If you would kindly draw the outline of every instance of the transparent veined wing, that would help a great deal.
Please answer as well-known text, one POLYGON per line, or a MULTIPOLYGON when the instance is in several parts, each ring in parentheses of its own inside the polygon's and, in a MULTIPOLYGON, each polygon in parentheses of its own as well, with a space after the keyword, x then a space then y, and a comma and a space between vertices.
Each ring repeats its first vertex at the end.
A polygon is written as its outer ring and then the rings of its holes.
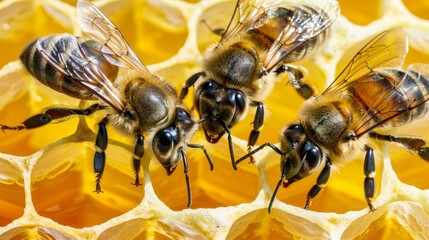
POLYGON ((57 70, 66 76, 75 81, 82 86, 99 97, 103 101, 109 105, 118 112, 122 112, 125 105, 121 99, 120 95, 114 85, 88 56, 89 56, 81 44, 80 38, 69 34, 58 35, 58 41, 53 41, 49 36, 40 38, 37 42, 37 49, 48 62, 57 70))

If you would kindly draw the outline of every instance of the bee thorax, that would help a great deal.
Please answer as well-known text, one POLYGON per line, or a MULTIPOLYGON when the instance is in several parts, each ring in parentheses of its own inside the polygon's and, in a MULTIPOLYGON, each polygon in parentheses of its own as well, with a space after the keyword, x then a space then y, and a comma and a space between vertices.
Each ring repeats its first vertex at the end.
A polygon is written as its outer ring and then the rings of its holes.
POLYGON ((168 92, 163 91, 161 88, 155 85, 141 79, 136 79, 135 81, 131 81, 127 86, 125 95, 129 96, 129 108, 133 110, 129 112, 136 112, 134 117, 138 119, 140 132, 150 132, 154 127, 158 128, 164 126, 170 122, 173 115, 173 109, 171 107, 174 103, 170 97, 168 92))
POLYGON ((258 61, 257 59, 257 55, 248 49, 244 48, 240 43, 236 43, 229 48, 223 49, 223 51, 216 54, 212 54, 210 59, 205 63, 208 69, 212 70, 211 72, 215 73, 219 81, 225 84, 232 84, 238 86, 245 86, 249 85, 254 78, 254 76, 258 61))
POLYGON ((325 105, 321 105, 309 112, 312 115, 302 117, 305 125, 304 127, 309 130, 310 135, 309 137, 319 144, 323 146, 327 147, 331 149, 336 147, 340 142, 341 144, 343 136, 349 134, 346 130, 349 128, 352 121, 352 115, 349 109, 340 102, 331 102, 325 105))

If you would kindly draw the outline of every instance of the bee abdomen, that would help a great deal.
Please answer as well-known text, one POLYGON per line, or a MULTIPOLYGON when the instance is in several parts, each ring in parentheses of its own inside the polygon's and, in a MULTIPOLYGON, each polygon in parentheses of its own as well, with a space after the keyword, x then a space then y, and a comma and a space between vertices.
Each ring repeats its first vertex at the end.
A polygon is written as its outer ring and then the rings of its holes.
POLYGON ((429 79, 416 71, 388 68, 376 70, 369 80, 363 84, 355 85, 350 91, 354 97, 360 104, 362 109, 370 114, 374 123, 383 123, 384 121, 391 126, 400 126, 418 119, 426 115, 429 106, 427 100, 429 92, 429 79))
MULTIPOLYGON (((404 92, 407 96, 409 107, 408 106, 409 111, 405 114, 403 119, 404 123, 409 122, 416 120, 425 116, 429 107, 429 102, 427 101, 429 93, 429 79, 424 75, 414 71, 407 71, 400 84, 400 86, 404 92)), ((404 73, 403 69, 401 72, 404 73)))
POLYGON ((54 80, 58 80, 62 77, 60 73, 53 68, 43 57, 41 53, 37 49, 37 40, 32 42, 25 48, 20 57, 21 60, 24 65, 29 73, 45 85, 55 89, 56 84, 54 80))
MULTIPOLYGON (((75 80, 68 78, 58 71, 50 64, 48 62, 38 50, 37 47, 37 39, 30 43, 24 50, 20 56, 21 61, 29 73, 39 81, 52 89, 70 96, 75 98, 84 99, 90 99, 94 100, 97 99, 92 93, 85 89, 75 80)), ((49 37, 54 42, 53 46, 58 43, 62 35, 53 35, 49 37)), ((52 49, 44 49, 49 52, 52 49)))
MULTIPOLYGON (((329 33, 329 27, 319 34, 307 40, 295 49, 288 54, 284 61, 286 63, 290 62, 294 62, 298 61, 302 59, 306 56, 311 54, 325 41, 326 37, 329 33)), ((299 12, 294 14, 301 16, 297 19, 301 22, 308 22, 307 25, 318 25, 323 23, 321 22, 325 22, 328 16, 323 10, 314 8, 314 7, 304 5, 294 10, 299 12), (320 18, 316 18, 312 16, 320 16, 320 18)), ((299 25, 299 22, 291 22, 292 25, 299 25)))
MULTIPOLYGON (((248 31, 252 33, 251 39, 255 39, 262 49, 269 49, 278 37, 290 25, 298 28, 304 22, 309 25, 322 24, 314 21, 325 21, 323 20, 329 17, 321 10, 309 6, 303 5, 299 7, 290 9, 280 7, 266 13, 266 15, 260 22, 264 23, 248 31), (312 17, 316 15, 321 17, 319 18, 312 17)), ((328 29, 326 29, 319 34, 303 42, 297 47, 287 54, 283 61, 285 63, 295 62, 314 52, 317 48, 317 47, 323 43, 329 33, 328 29)))

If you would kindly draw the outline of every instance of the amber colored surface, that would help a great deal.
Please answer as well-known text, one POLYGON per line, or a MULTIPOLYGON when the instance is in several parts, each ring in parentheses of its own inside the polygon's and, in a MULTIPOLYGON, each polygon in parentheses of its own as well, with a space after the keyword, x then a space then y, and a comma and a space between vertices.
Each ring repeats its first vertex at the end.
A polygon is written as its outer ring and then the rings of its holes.
POLYGON ((428 17, 427 12, 429 9, 429 2, 427 1, 422 1, 418 2, 411 0, 403 0, 403 2, 406 8, 412 13, 418 17, 428 20, 428 17))
MULTIPOLYGON (((22 172, 19 168, 8 161, 7 157, 0 157, 0 174, 1 178, 0 183, 0 196, 1 194, 0 202, 1 206, 3 206, 0 210, 0 226, 5 226, 15 220, 19 218, 24 214, 25 202, 25 194, 23 184, 22 172)), ((15 159, 18 161, 24 161, 19 159, 15 159)))
MULTIPOLYGON (((94 187, 94 180, 92 172, 89 172, 92 164, 90 160, 93 154, 92 144, 84 143, 75 143, 65 144, 51 149, 44 153, 34 167, 32 178, 32 201, 37 212, 40 215, 52 219, 61 224, 78 228, 87 227, 100 224, 112 218, 120 215, 134 208, 143 199, 143 192, 141 188, 137 188, 130 184, 134 180, 130 174, 118 171, 118 163, 122 160, 112 157, 107 157, 107 162, 106 169, 104 173, 107 177, 103 181, 102 186, 105 193, 99 194, 93 193, 94 187), (52 196, 51 192, 58 192, 58 194, 52 196), (120 179, 119 183, 115 184, 116 179, 120 179)), ((124 151, 113 146, 106 153, 117 152, 116 156, 121 156, 120 151, 124 151)))
POLYGON ((373 22, 381 17, 383 12, 382 5, 382 1, 377 1, 365 0, 361 1, 345 0, 339 0, 342 15, 346 17, 350 21, 355 24, 362 25, 367 25, 373 22))
POLYGON ((60 239, 71 240, 76 238, 72 236, 61 232, 61 231, 44 226, 36 226, 28 225, 30 226, 25 226, 14 228, 0 235, 0 238, 13 240, 32 239, 60 239))
MULTIPOLYGON (((202 131, 198 131, 190 142, 205 145, 214 162, 214 170, 210 172, 209 163, 200 149, 186 149, 193 205, 187 210, 187 194, 183 163, 179 163, 174 173, 168 176, 165 170, 152 155, 149 136, 147 140, 140 178, 144 185, 135 188, 132 166, 134 139, 126 137, 109 127, 109 145, 106 151, 106 167, 101 182, 104 193, 95 194, 93 162, 97 124, 105 115, 100 113, 86 119, 77 117, 58 124, 52 124, 30 131, 0 132, 0 239, 289 239, 425 239, 429 234, 429 185, 426 176, 429 169, 428 163, 393 144, 372 143, 376 152, 376 196, 373 202, 378 211, 369 214, 363 191, 363 164, 364 152, 354 160, 335 167, 325 188, 312 202, 308 211, 303 209, 308 191, 317 181, 318 172, 279 191, 270 215, 266 210, 273 191, 280 178, 279 156, 268 148, 255 155, 256 163, 242 162, 236 172, 232 169, 226 136, 216 144, 208 144, 202 131)), ((186 0, 134 1, 99 0, 94 2, 116 24, 137 54, 150 70, 164 78, 178 91, 189 76, 201 70, 200 60, 203 52, 220 38, 211 32, 208 28, 225 28, 233 11, 235 0, 214 0, 204 1, 186 0)), ((75 1, 4 0, 0 4, 0 124, 16 125, 50 105, 77 107, 87 107, 91 102, 82 102, 49 89, 30 76, 18 60, 22 50, 33 39, 45 35, 65 32, 81 35, 75 16, 75 1)), ((427 1, 390 0, 364 1, 339 0, 342 14, 332 26, 331 36, 315 55, 294 64, 303 70, 306 83, 312 84, 321 93, 356 51, 363 40, 385 29, 400 26, 404 27, 409 35, 409 50, 404 67, 417 62, 429 63, 429 23, 426 19, 427 1)), ((278 144, 280 131, 286 123, 296 120, 298 111, 304 101, 289 84, 286 76, 280 79, 264 103, 266 111, 265 125, 257 144, 268 142, 278 144)), ((231 129, 236 157, 244 155, 254 113, 252 108, 244 120, 231 129)), ((429 136, 427 120, 385 132, 400 135, 429 136)), ((194 92, 192 87, 184 103, 190 109, 194 92)), ((197 111, 193 111, 193 116, 198 119, 197 111)))

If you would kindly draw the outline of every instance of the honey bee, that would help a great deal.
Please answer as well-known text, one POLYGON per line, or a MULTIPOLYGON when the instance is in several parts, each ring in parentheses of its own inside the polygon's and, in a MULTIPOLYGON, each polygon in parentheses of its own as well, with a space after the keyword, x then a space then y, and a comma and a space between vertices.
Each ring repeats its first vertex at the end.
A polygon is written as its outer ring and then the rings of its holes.
POLYGON ((248 154, 237 160, 237 164, 267 146, 271 148, 281 156, 281 177, 272 196, 268 209, 269 213, 277 192, 282 184, 285 187, 315 172, 324 164, 315 184, 308 193, 305 208, 309 208, 310 202, 326 184, 330 175, 331 166, 354 158, 362 151, 366 152, 364 163, 364 190, 365 198, 371 212, 375 210, 371 202, 374 196, 375 186, 374 178, 375 173, 374 152, 367 142, 369 138, 396 143, 412 153, 418 155, 423 159, 429 162, 429 147, 427 140, 417 137, 401 137, 377 133, 375 129, 390 127, 396 127, 411 123, 422 117, 428 112, 429 88, 429 65, 419 64, 413 64, 405 69, 401 69, 408 49, 407 37, 403 29, 397 28, 385 31, 377 35, 362 48, 328 88, 321 95, 308 99, 304 104, 298 114, 298 121, 286 125, 280 135, 280 148, 270 143, 266 143, 256 148, 248 154))
POLYGON ((220 33, 222 37, 218 43, 211 46, 205 51, 202 64, 202 71, 191 76, 185 83, 178 99, 183 100, 188 92, 189 87, 195 84, 195 95, 194 102, 200 117, 206 138, 211 143, 216 143, 226 132, 228 136, 229 149, 233 168, 236 170, 230 129, 246 116, 249 106, 256 107, 252 130, 249 136, 248 143, 249 150, 255 145, 264 122, 264 106, 262 102, 268 96, 280 74, 285 72, 289 75, 292 85, 304 96, 313 94, 309 86, 302 82, 302 74, 298 69, 284 65, 300 60, 314 51, 326 38, 328 33, 327 29, 334 21, 339 13, 338 3, 334 1, 327 1, 321 6, 303 3, 297 4, 289 4, 282 0, 238 0, 231 20, 225 31, 217 29, 211 31, 215 33, 220 33))
POLYGON ((115 25, 98 9, 92 4, 83 0, 79 0, 77 4, 77 15, 80 27, 92 39, 86 39, 68 34, 61 34, 42 37, 36 40, 25 49, 21 55, 21 60, 29 73, 42 83, 57 91, 78 99, 91 100, 100 100, 86 109, 58 107, 53 106, 15 126, 0 125, 0 130, 20 130, 31 129, 51 123, 59 123, 76 116, 87 116, 99 111, 105 111, 106 115, 98 124, 98 130, 95 143, 94 169, 96 176, 96 186, 94 192, 98 193, 102 192, 100 183, 105 165, 105 151, 108 145, 107 124, 111 125, 120 132, 127 136, 135 137, 135 144, 133 160, 135 179, 133 185, 140 186, 139 174, 144 153, 144 145, 145 139, 148 135, 152 137, 152 149, 155 155, 169 175, 174 171, 179 161, 183 159, 188 195, 188 208, 192 201, 185 148, 189 147, 202 149, 209 162, 212 170, 213 164, 209 155, 203 145, 189 143, 198 126, 186 109, 176 104, 177 95, 174 89, 164 80, 150 72, 136 55, 115 25), (125 67, 129 70, 127 74, 117 77, 119 67, 125 67))

